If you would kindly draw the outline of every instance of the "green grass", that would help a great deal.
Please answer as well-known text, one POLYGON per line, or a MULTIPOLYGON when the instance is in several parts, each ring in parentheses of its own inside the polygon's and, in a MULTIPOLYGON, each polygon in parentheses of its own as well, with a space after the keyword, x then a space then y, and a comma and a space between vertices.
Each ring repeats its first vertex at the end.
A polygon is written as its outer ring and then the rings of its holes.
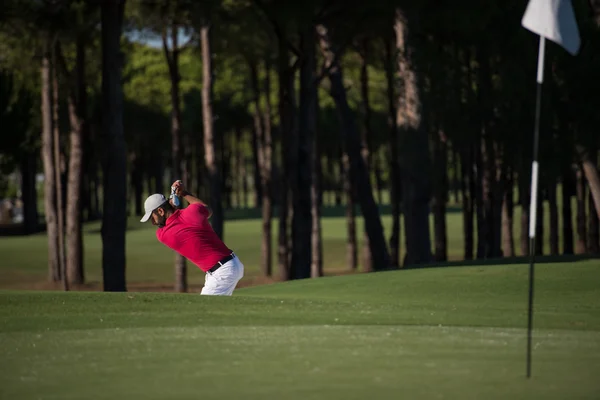
POLYGON ((569 264, 542 264, 536 270, 533 366, 533 378, 525 379, 527 265, 435 268, 314 279, 239 289, 232 298, 208 297, 195 294, 0 291, 0 399, 198 399, 344 399, 387 398, 436 399, 597 399, 600 392, 600 263, 594 260, 569 264))

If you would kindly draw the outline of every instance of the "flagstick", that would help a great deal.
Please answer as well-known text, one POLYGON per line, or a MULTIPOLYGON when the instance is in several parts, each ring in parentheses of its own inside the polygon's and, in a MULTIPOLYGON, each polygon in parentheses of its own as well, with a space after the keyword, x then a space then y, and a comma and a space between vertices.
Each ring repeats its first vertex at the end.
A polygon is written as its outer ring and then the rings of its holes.
POLYGON ((532 172, 531 181, 530 210, 529 232, 530 242, 530 256, 529 279, 529 295, 528 318, 527 355, 527 377, 531 377, 531 351, 533 311, 534 266, 535 260, 535 242, 538 188, 538 159, 539 137, 540 119, 541 97, 541 92, 543 80, 543 75, 545 51, 545 38, 540 36, 538 60, 537 86, 535 118, 533 152, 532 172))

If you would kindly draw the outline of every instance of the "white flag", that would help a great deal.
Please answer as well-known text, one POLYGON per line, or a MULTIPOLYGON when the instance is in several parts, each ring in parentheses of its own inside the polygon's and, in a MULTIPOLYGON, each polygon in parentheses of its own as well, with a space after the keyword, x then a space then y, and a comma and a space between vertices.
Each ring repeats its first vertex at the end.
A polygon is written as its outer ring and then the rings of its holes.
POLYGON ((571 0, 530 0, 522 20, 522 26, 529 30, 558 44, 567 50, 570 54, 575 55, 579 52, 580 40, 578 28, 571 2, 571 0))

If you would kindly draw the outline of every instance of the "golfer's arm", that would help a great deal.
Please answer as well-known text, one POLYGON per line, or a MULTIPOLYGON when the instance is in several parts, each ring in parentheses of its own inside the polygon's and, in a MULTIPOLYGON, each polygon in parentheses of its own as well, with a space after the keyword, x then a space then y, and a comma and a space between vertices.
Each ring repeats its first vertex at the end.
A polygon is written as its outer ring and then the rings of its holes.
POLYGON ((198 198, 194 196, 190 193, 186 191, 186 192, 183 193, 183 197, 190 205, 193 204, 200 204, 206 206, 209 211, 209 218, 212 214, 212 211, 208 205, 198 198))

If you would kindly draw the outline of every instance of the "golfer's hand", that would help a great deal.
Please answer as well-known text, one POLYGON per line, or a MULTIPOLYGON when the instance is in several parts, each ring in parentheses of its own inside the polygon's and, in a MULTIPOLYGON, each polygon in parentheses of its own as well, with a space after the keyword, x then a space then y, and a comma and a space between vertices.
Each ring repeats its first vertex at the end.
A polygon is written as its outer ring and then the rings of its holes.
POLYGON ((184 195, 185 191, 185 189, 182 181, 180 180, 178 180, 174 182, 171 187, 172 191, 174 188, 175 194, 176 196, 181 197, 184 195))

